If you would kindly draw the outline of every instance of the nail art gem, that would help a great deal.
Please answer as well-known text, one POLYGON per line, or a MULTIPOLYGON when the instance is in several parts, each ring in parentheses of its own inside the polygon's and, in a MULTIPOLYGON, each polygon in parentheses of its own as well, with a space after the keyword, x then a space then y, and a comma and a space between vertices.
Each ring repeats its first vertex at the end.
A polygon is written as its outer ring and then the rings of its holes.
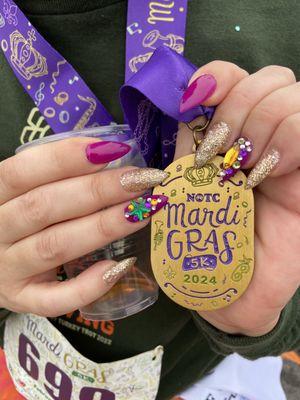
POLYGON ((243 137, 239 138, 227 152, 224 157, 222 168, 218 175, 223 179, 220 180, 225 181, 229 179, 234 176, 241 167, 245 164, 249 157, 253 149, 252 143, 248 140, 243 137))
POLYGON ((103 275, 103 279, 107 284, 111 284, 116 281, 130 269, 132 268, 135 263, 136 263, 137 259, 136 257, 132 257, 127 259, 123 260, 114 266, 110 269, 103 275))
POLYGON ((122 175, 120 180, 121 184, 126 191, 131 192, 137 192, 145 190, 156 186, 163 182, 169 175, 167 172, 158 169, 150 168, 141 168, 126 172, 122 175))
POLYGON ((280 160, 280 153, 276 150, 272 150, 264 156, 251 171, 248 177, 245 188, 249 189, 253 188, 262 182, 273 170, 278 164, 280 160))
POLYGON ((161 195, 154 195, 150 196, 146 195, 140 198, 131 201, 129 205, 125 209, 125 218, 129 221, 134 223, 137 222, 142 221, 147 218, 156 213, 165 206, 168 201, 168 197, 161 195))
POLYGON ((217 85, 216 79, 212 75, 208 74, 203 74, 192 82, 185 91, 182 97, 180 104, 180 113, 183 113, 195 107, 200 105, 208 99, 215 92, 217 85))

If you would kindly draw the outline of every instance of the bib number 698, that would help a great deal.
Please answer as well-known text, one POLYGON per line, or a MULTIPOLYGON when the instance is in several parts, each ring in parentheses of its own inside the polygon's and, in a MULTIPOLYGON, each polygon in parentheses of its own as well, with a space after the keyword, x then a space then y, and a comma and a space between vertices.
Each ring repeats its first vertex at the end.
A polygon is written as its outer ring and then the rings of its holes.
MULTIPOLYGON (((46 380, 48 384, 43 384, 46 390, 52 399, 57 400, 69 400, 73 399, 72 393, 73 389, 73 383, 67 374, 51 362, 46 363, 45 370, 41 372, 44 373, 46 380)), ((19 339, 19 348, 18 357, 20 365, 32 379, 38 381, 40 377, 40 372, 38 362, 40 359, 40 354, 35 346, 24 334, 20 334, 19 339)), ((115 394, 105 389, 88 387, 83 387, 80 392, 78 400, 115 400, 115 394)))

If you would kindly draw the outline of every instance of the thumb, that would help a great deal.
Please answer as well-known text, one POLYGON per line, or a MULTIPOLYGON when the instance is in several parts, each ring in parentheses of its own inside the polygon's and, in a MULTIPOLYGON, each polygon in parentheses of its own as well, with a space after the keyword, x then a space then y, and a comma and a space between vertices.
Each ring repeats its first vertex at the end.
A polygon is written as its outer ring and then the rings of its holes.
POLYGON ((235 64, 229 62, 216 60, 204 65, 195 72, 190 80, 189 85, 183 94, 180 105, 180 112, 184 113, 200 105, 209 106, 215 106, 222 102, 223 100, 235 85, 242 79, 250 74, 235 64))

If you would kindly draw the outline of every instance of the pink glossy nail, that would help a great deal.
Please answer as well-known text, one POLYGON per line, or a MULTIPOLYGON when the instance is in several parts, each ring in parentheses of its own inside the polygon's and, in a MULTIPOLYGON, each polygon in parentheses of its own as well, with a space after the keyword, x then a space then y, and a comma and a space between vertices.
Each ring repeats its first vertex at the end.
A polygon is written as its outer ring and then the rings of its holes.
POLYGON ((191 83, 184 93, 181 100, 180 105, 180 113, 183 113, 195 107, 200 105, 208 99, 215 91, 217 86, 217 82, 213 75, 208 74, 204 74, 199 77, 191 83))
POLYGON ((135 200, 132 200, 129 205, 125 208, 124 213, 126 219, 131 222, 135 223, 143 220, 150 217, 156 213, 160 210, 166 205, 168 201, 168 197, 163 195, 145 195, 135 200))
POLYGON ((109 141, 101 141, 95 143, 89 144, 86 149, 86 154, 87 158, 91 163, 96 164, 104 164, 113 161, 122 157, 128 153, 131 149, 131 147, 124 143, 109 141))

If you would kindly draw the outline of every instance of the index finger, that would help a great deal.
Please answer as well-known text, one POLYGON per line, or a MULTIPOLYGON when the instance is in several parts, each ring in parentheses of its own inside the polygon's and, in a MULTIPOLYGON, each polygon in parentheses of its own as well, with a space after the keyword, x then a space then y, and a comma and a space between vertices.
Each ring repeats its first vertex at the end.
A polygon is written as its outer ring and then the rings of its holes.
POLYGON ((0 163, 0 205, 39 186, 63 179, 89 174, 98 171, 106 166, 107 163, 122 157, 130 151, 131 147, 124 143, 108 141, 100 141, 94 138, 71 138, 33 147, 5 160, 0 163))

